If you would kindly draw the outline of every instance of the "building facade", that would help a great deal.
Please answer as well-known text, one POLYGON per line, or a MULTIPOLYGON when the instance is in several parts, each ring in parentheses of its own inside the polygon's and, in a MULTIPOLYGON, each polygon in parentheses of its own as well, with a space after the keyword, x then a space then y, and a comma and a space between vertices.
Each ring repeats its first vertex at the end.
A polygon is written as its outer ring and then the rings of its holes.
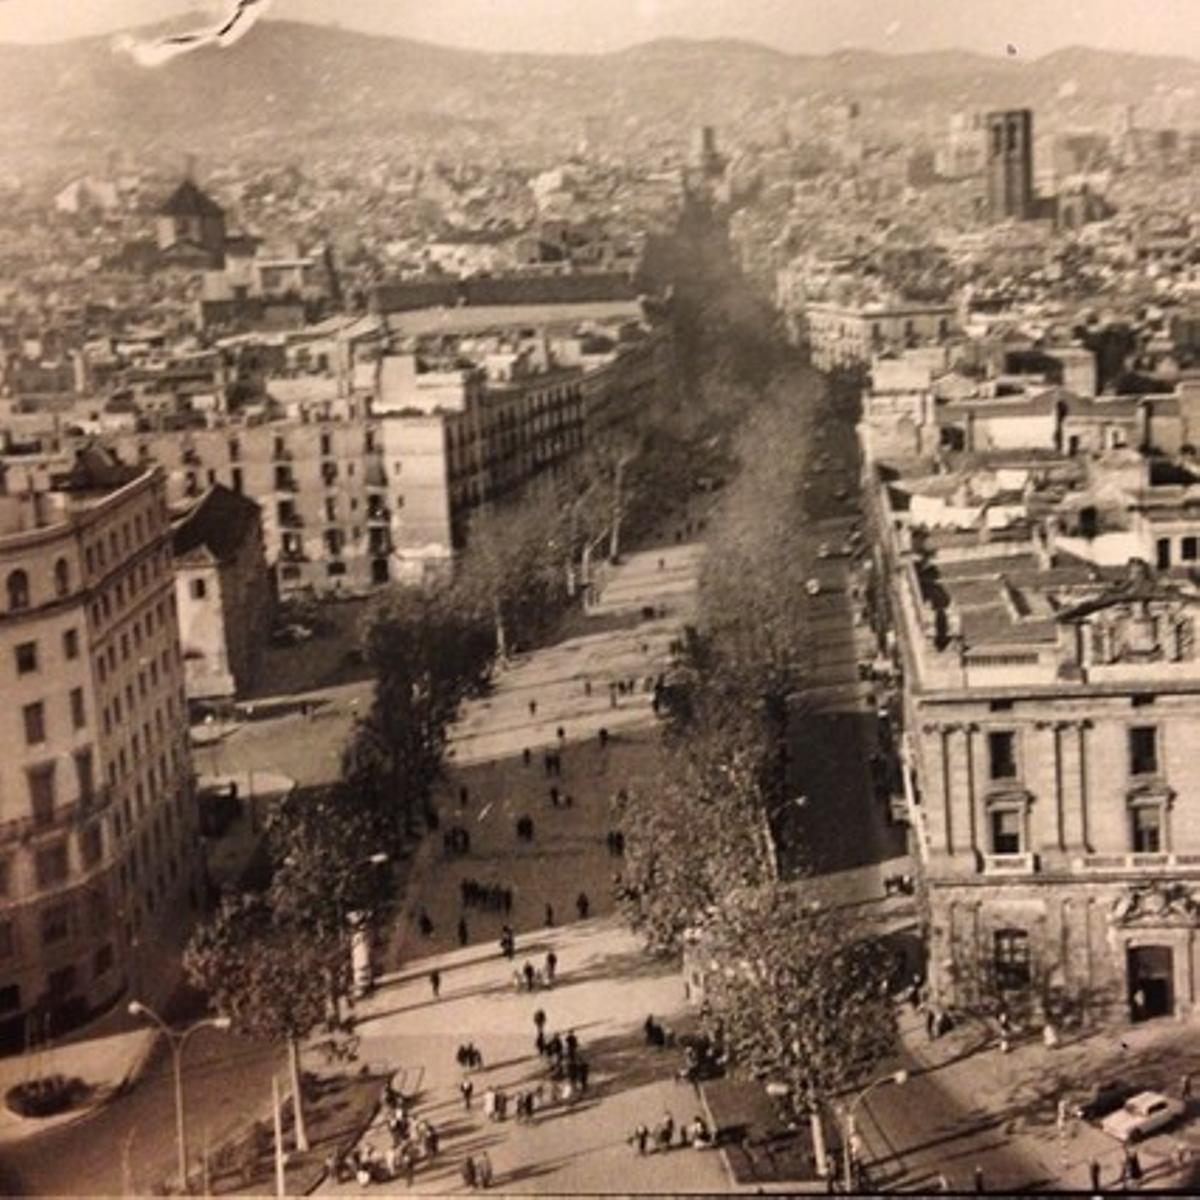
MULTIPOLYGON (((1032 454, 1021 466, 1015 453, 1009 461, 940 472, 913 464, 874 478, 871 494, 878 531, 877 577, 887 580, 892 639, 904 683, 893 717, 926 906, 930 986, 943 1005, 995 1012, 1001 1007, 1031 1022, 1086 1017, 1119 1021, 1192 1015, 1200 1003, 1200 785, 1188 765, 1200 730, 1200 659, 1195 648, 1200 596, 1187 555, 1197 554, 1200 518, 1174 494, 1170 543, 1159 569, 1126 540, 1120 564, 1082 557, 1099 528, 1071 537, 1090 496, 1099 494, 1093 466, 1032 454)), ((1153 488, 1134 489, 1112 514, 1122 528, 1147 507, 1153 488)))
POLYGON ((194 504, 173 520, 173 545, 176 595, 188 697, 192 701, 231 699, 244 692, 255 681, 272 628, 274 608, 274 581, 264 553, 260 507, 252 500, 215 484, 194 504))
POLYGON ((60 1033, 115 1000, 135 978, 137 945, 147 940, 158 922, 200 901, 204 864, 196 829, 182 662, 174 597, 169 522, 161 471, 123 470, 93 451, 49 491, 0 495, 0 668, 5 678, 5 753, 0 770, 0 1041, 18 1049, 28 1036, 60 1033))

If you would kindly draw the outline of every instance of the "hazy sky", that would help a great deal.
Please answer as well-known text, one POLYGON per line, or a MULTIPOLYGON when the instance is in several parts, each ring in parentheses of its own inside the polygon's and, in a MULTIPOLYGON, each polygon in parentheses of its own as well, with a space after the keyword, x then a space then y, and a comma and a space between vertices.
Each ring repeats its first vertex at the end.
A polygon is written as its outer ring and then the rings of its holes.
MULTIPOLYGON (((398 34, 441 43, 497 50, 588 52, 610 50, 662 36, 743 37, 795 52, 821 53, 848 45, 896 51, 960 47, 1001 55, 1010 43, 1023 56, 1035 57, 1063 46, 1076 44, 1200 57, 1200 0, 275 0, 270 16, 333 23, 365 31, 398 34)), ((39 41, 102 33, 200 7, 221 8, 220 0, 0 0, 0 41, 39 41)))

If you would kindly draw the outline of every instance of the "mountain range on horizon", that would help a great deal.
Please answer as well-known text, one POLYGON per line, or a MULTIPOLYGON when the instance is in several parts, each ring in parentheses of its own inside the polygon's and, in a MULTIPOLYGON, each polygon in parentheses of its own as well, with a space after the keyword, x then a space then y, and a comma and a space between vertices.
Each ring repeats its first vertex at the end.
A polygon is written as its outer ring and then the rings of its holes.
MULTIPOLYGON (((784 125, 803 133, 806 117, 823 103, 853 99, 876 125, 929 127, 956 112, 1021 105, 1062 127, 1101 125, 1106 109, 1168 97, 1189 126, 1200 123, 1200 61, 1070 46, 1029 61, 947 49, 905 55, 854 49, 814 55, 792 54, 748 41, 666 38, 600 54, 494 53, 279 19, 262 21, 243 41, 227 49, 206 48, 151 70, 114 51, 112 35, 33 45, 0 44, 0 133, 10 162, 65 169, 97 164, 109 149, 125 148, 137 154, 263 155, 283 143, 290 158, 335 151, 360 138, 385 142, 389 134, 423 144, 463 140, 520 148, 566 149, 578 141, 585 120, 600 120, 615 144, 678 145, 691 127, 712 123, 730 139, 774 137, 784 125)), ((196 14, 132 31, 143 38, 195 24, 196 14)))

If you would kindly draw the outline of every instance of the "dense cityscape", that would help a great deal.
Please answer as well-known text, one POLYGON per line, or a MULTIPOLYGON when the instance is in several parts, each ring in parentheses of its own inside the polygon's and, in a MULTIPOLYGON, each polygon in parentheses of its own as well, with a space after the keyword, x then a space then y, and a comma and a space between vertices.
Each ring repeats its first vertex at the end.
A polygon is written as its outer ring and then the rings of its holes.
POLYGON ((749 42, 662 39, 609 55, 494 55, 292 21, 245 0, 209 29, 190 17, 111 36, 0 50, 0 420, 0 670, 7 699, 0 774, 0 1192, 17 1195, 597 1193, 1198 1192, 1200 829, 1189 747, 1200 744, 1200 240, 1200 61, 1071 48, 1015 65, 960 51, 793 56, 749 42))

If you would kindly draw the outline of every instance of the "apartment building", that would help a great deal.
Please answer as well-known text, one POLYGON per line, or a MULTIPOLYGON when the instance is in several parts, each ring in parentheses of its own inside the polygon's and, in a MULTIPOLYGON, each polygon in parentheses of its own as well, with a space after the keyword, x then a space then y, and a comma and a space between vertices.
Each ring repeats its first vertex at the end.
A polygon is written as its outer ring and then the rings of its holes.
POLYGON ((871 501, 878 534, 877 575, 886 582, 893 637, 904 684, 896 721, 906 794, 927 903, 930 984, 939 1003, 1010 1012, 1031 1022, 1086 1016, 1119 1020, 1191 1015, 1200 1003, 1200 788, 1190 764, 1200 730, 1200 660, 1195 637, 1200 598, 1195 572, 1200 510, 1177 486, 1160 490, 1149 483, 1149 465, 1128 450, 1107 465, 1016 450, 936 468, 932 460, 873 463, 871 501), (1128 536, 1142 519, 1170 524, 1173 557, 1145 558, 1146 539, 1128 536), (1116 538, 1102 553, 1089 549, 1107 534, 1096 513, 1109 513, 1116 538))
POLYGON ((173 588, 170 530, 162 471, 123 467, 106 453, 91 449, 45 490, 0 493, 0 664, 6 698, 0 780, 0 1043, 18 1049, 29 1032, 59 1034, 114 1001, 126 987, 135 968, 136 946, 147 941, 158 921, 199 902, 205 872, 195 819, 182 661, 173 588))
POLYGON ((871 300, 848 303, 810 299, 804 304, 802 334, 809 344, 814 365, 823 370, 868 364, 875 355, 921 346, 943 344, 958 330, 957 308, 952 304, 931 304, 893 300, 871 300))

